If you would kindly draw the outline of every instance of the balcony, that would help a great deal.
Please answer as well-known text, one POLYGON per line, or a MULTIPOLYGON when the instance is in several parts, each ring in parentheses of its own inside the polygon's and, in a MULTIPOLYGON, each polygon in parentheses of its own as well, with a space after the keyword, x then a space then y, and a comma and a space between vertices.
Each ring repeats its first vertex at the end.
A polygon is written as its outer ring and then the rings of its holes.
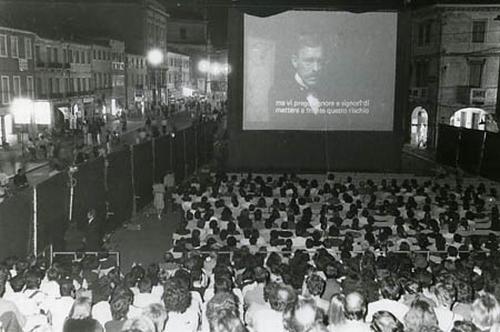
POLYGON ((415 100, 424 100, 428 98, 429 91, 428 87, 411 87, 410 90, 409 95, 410 99, 415 100))
POLYGON ((494 89, 481 88, 466 86, 457 86, 457 102, 467 105, 483 105, 487 104, 492 103, 494 98, 490 95, 494 94, 494 91, 489 91, 494 89))

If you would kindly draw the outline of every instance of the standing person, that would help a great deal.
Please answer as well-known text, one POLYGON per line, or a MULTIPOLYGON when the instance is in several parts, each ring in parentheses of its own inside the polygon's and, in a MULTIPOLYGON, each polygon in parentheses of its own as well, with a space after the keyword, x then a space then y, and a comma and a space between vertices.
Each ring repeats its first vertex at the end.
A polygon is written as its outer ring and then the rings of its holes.
POLYGON ((165 188, 163 184, 161 183, 157 183, 153 185, 154 205, 157 213, 158 219, 161 220, 161 216, 162 212, 165 207, 165 188))
POLYGON ((84 229, 84 246, 85 250, 90 251, 100 251, 102 244, 102 226, 100 222, 97 218, 95 209, 90 209, 87 214, 88 219, 84 229))

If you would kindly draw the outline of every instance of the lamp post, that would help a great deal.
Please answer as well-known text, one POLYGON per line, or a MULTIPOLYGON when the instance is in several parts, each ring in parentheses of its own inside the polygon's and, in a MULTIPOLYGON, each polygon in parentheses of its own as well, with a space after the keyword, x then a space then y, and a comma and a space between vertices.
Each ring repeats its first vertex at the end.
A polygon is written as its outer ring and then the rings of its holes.
MULTIPOLYGON (((156 106, 158 103, 158 97, 157 95, 160 90, 159 85, 161 82, 159 84, 157 77, 157 73, 160 69, 160 67, 164 60, 164 55, 162 50, 158 49, 152 49, 148 52, 147 56, 147 60, 149 64, 153 69, 154 82, 153 99, 153 104, 156 106)), ((160 94, 160 98, 161 100, 161 96, 160 94)))

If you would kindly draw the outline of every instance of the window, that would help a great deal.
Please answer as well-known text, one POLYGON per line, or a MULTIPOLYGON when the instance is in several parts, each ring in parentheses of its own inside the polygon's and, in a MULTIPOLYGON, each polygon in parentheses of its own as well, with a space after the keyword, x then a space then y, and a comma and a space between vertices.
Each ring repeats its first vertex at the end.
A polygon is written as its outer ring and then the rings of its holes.
POLYGON ((54 81, 54 91, 55 93, 59 93, 60 91, 60 80, 59 78, 55 78, 54 81))
POLYGON ((52 94, 54 90, 53 89, 53 82, 52 78, 49 78, 48 81, 48 89, 49 87, 48 93, 51 94, 52 94))
POLYGON ((87 63, 90 64, 91 62, 91 52, 89 51, 86 52, 87 59, 87 63))
POLYGON ((17 97, 21 95, 21 81, 20 76, 13 76, 13 91, 14 97, 17 97))
POLYGON ((473 61, 469 61, 469 86, 474 88, 478 88, 481 87, 482 75, 484 64, 484 60, 471 60, 473 61))
POLYGON ((475 43, 484 43, 485 41, 486 25, 486 21, 484 20, 475 20, 477 21, 473 21, 472 32, 472 42, 475 43))
POLYGON ((38 96, 39 96, 43 94, 42 85, 42 79, 38 77, 36 80, 36 92, 38 96))
POLYGON ((31 59, 33 58, 32 49, 32 42, 31 38, 25 38, 25 55, 26 59, 31 59))
POLYGON ((70 92, 70 87, 69 78, 65 78, 65 91, 66 93, 70 92))
POLYGON ((75 63, 80 63, 80 53, 79 51, 75 51, 75 63))
POLYGON ((187 33, 185 28, 180 28, 180 38, 184 40, 185 39, 187 38, 187 33))
POLYGON ((3 34, 1 34, 0 37, 0 57, 6 57, 8 56, 7 47, 8 49, 7 42, 7 36, 3 34))
POLYGON ((26 77, 27 87, 27 95, 31 97, 32 98, 34 98, 34 83, 33 78, 32 76, 28 76, 26 77))
POLYGON ((79 63, 86 63, 85 56, 85 52, 83 51, 81 51, 81 55, 80 58, 81 62, 79 63))
POLYGON ((53 48, 53 62, 56 63, 58 62, 58 50, 57 48, 53 48))
POLYGON ((426 22, 424 26, 424 45, 429 45, 431 41, 431 22, 426 22))
POLYGON ((96 60, 97 58, 97 54, 95 48, 93 51, 93 59, 96 60))
POLYGON ((42 62, 41 58, 40 47, 41 46, 37 45, 35 47, 35 55, 37 62, 42 62))
POLYGON ((62 57, 62 59, 63 63, 67 63, 68 62, 67 59, 67 50, 65 49, 63 49, 62 54, 63 59, 62 57))
POLYGON ((69 50, 68 51, 68 62, 72 63, 73 61, 73 53, 71 49, 69 50))
POLYGON ((81 91, 81 79, 77 78, 76 80, 75 78, 77 87, 76 90, 77 92, 81 91))
POLYGON ((17 36, 11 36, 11 57, 13 58, 17 58, 19 57, 18 38, 17 36))
POLYGON ((2 91, 1 92, 2 104, 9 104, 10 100, 10 92, 9 77, 7 76, 1 76, 1 87, 2 91))
POLYGON ((416 86, 419 87, 423 87, 427 86, 428 81, 429 63, 430 62, 424 61, 420 62, 416 62, 416 86))

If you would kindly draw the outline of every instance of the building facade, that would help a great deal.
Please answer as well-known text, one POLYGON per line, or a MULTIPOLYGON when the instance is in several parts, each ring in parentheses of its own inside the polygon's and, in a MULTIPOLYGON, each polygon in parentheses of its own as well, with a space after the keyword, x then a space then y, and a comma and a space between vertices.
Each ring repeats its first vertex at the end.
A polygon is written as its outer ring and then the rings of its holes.
POLYGON ((410 108, 407 114, 408 131, 412 144, 419 145, 419 141, 426 141, 419 146, 436 146, 438 124, 442 123, 476 129, 484 129, 485 114, 495 112, 499 72, 500 46, 500 5, 445 5, 441 4, 415 10, 412 14, 412 30, 410 108))
MULTIPOLYGON (((0 18, 16 27, 47 34, 52 36, 57 35, 68 40, 74 40, 76 36, 83 36, 91 38, 100 38, 104 36, 109 39, 124 41, 127 53, 146 56, 151 49, 160 49, 166 59, 167 51, 167 24, 169 16, 164 7, 158 0, 123 0, 119 1, 109 0, 100 1, 90 0, 55 0, 48 2, 33 2, 28 6, 20 2, 15 1, 4 4, 0 14, 0 18), (92 24, 88 24, 91 17, 92 24), (29 21, 25 17, 30 17, 29 21)), ((163 100, 166 95, 166 78, 167 66, 165 62, 157 67, 148 66, 148 77, 156 75, 162 79, 161 83, 163 100)), ((100 86, 104 86, 104 76, 102 78, 100 86)), ((104 75, 104 71, 100 67, 99 72, 104 75)), ((101 59, 96 61, 110 61, 101 59)), ((152 82, 150 77, 147 82, 152 82)))
POLYGON ((33 44, 35 44, 36 35, 32 32, 4 27, 0 27, 0 134, 1 142, 13 142, 16 138, 14 130, 14 121, 11 107, 13 102, 17 98, 24 98, 35 99, 34 89, 35 69, 33 44))
POLYGON ((168 93, 169 97, 174 98, 181 98, 183 95, 183 88, 191 89, 190 70, 190 60, 189 56, 179 53, 172 52, 168 52, 167 55, 168 72, 167 75, 167 85, 168 93))
POLYGON ((91 61, 91 46, 85 44, 55 40, 47 38, 37 38, 35 45, 36 69, 36 99, 49 101, 52 111, 52 119, 51 124, 56 131, 63 132, 68 129, 77 129, 77 124, 94 113, 94 94, 92 86, 91 61))
POLYGON ((127 109, 134 114, 143 115, 146 107, 146 102, 152 98, 150 91, 147 88, 147 68, 146 57, 142 55, 126 54, 126 89, 127 109))
POLYGON ((125 72, 125 62, 126 58, 125 53, 125 42, 110 39, 112 40, 93 40, 91 48, 92 58, 91 62, 92 80, 92 84, 95 97, 96 111, 97 114, 110 118, 117 115, 124 108, 126 103, 125 72))
POLYGON ((207 89, 207 73, 199 69, 200 62, 205 61, 209 61, 209 55, 212 49, 208 36, 208 21, 201 16, 196 14, 183 12, 177 13, 174 11, 167 23, 167 37, 169 48, 172 52, 188 55, 190 59, 190 73, 191 87, 197 90, 201 93, 205 93, 207 89))

